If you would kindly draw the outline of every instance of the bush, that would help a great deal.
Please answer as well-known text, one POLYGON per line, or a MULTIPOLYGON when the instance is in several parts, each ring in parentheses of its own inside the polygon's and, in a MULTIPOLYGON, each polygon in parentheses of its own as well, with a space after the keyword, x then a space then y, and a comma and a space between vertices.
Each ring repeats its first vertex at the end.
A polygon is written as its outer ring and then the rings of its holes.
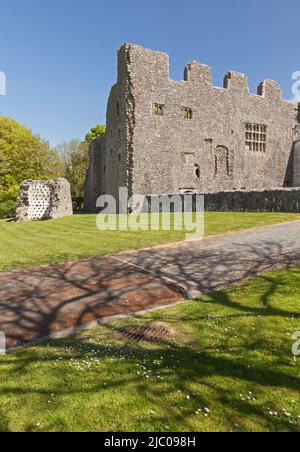
POLYGON ((79 213, 84 211, 84 198, 82 197, 72 197, 73 209, 74 213, 79 213))
POLYGON ((0 203, 0 219, 3 219, 14 218, 16 213, 16 202, 12 200, 10 200, 0 203))

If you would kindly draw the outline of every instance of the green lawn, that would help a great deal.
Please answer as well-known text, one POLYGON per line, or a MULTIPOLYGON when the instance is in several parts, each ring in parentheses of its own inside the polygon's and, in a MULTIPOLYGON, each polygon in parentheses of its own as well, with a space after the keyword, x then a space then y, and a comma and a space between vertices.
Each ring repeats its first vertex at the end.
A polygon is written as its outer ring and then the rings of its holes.
POLYGON ((0 383, 0 430, 7 431, 237 431, 300 431, 300 361, 292 356, 292 334, 300 328, 300 267, 266 274, 240 287, 206 296, 199 300, 138 317, 119 321, 67 339, 54 341, 39 347, 26 349, 0 359, 1 376, 0 383), (163 343, 126 343, 117 335, 116 328, 126 325, 145 324, 158 321, 170 328, 171 334, 163 343))
MULTIPOLYGON (((109 254, 121 251, 131 250, 180 241, 184 239, 184 234, 178 231, 136 232, 119 232, 109 231, 101 232, 96 229, 96 215, 77 215, 47 222, 35 222, 18 224, 11 222, 0 221, 0 271, 62 261, 81 259, 86 257, 109 254)), ((245 229, 263 225, 288 221, 300 220, 300 214, 256 213, 207 213, 205 224, 207 236, 237 230, 245 229)))

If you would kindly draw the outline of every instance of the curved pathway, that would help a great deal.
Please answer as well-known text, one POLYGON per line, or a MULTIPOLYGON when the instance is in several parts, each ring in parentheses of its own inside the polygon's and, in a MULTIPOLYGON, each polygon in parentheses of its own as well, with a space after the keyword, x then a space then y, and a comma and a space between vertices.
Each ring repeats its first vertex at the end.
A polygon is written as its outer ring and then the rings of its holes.
POLYGON ((46 337, 55 337, 66 334, 77 328, 96 325, 98 321, 120 315, 124 315, 175 303, 238 284, 249 278, 277 267, 300 264, 300 222, 292 222, 207 238, 198 242, 187 242, 174 246, 159 247, 150 249, 69 263, 44 266, 0 274, 0 331, 6 334, 8 347, 16 347, 46 337))

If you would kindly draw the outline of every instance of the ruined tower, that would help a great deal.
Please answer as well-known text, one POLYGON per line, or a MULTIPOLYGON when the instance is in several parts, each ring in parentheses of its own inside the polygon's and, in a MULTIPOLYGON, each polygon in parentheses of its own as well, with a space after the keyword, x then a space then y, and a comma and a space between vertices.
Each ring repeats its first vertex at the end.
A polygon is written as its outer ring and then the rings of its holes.
POLYGON ((295 132, 298 128, 298 106, 282 100, 282 93, 278 83, 267 79, 260 84, 256 94, 249 94, 247 76, 232 71, 225 75, 223 88, 213 87, 210 67, 193 61, 184 69, 184 81, 171 80, 169 76, 169 59, 167 54, 146 49, 136 45, 124 44, 118 53, 118 80, 111 90, 107 111, 107 130, 105 136, 93 142, 90 150, 91 160, 86 183, 86 205, 89 210, 95 209, 95 199, 102 194, 113 194, 117 199, 119 187, 127 187, 130 194, 212 193, 229 190, 251 190, 277 188, 286 185, 300 185, 300 142, 295 144, 293 158, 291 159, 295 132), (293 177, 286 178, 290 161, 293 177))

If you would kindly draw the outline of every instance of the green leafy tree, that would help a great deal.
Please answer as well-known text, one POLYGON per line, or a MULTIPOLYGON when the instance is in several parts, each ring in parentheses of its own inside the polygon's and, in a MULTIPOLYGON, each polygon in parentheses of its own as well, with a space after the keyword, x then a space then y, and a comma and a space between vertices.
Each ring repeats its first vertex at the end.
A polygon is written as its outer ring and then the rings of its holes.
POLYGON ((10 199, 16 199, 19 189, 20 183, 26 179, 39 179, 43 180, 60 177, 64 175, 64 164, 56 151, 52 149, 47 142, 37 135, 34 135, 31 130, 21 125, 16 121, 4 116, 0 116, 0 200, 3 201, 10 199))
POLYGON ((89 148, 91 141, 104 135, 107 127, 103 125, 98 125, 94 127, 87 133, 83 142, 77 139, 73 139, 67 142, 63 142, 56 147, 57 152, 65 163, 65 172, 67 180, 71 183, 72 196, 75 198, 82 198, 84 195, 84 188, 87 171, 89 163, 89 148))
POLYGON ((98 125, 90 129, 90 132, 87 133, 85 137, 85 141, 90 142, 97 138, 101 137, 105 134, 106 130, 106 126, 104 125, 98 125))
POLYGON ((88 167, 89 161, 89 142, 86 141, 82 142, 76 139, 73 139, 68 142, 64 142, 56 147, 57 151, 64 161, 66 170, 66 179, 71 183, 72 196, 79 198, 84 196, 84 188, 86 173, 88 167))

